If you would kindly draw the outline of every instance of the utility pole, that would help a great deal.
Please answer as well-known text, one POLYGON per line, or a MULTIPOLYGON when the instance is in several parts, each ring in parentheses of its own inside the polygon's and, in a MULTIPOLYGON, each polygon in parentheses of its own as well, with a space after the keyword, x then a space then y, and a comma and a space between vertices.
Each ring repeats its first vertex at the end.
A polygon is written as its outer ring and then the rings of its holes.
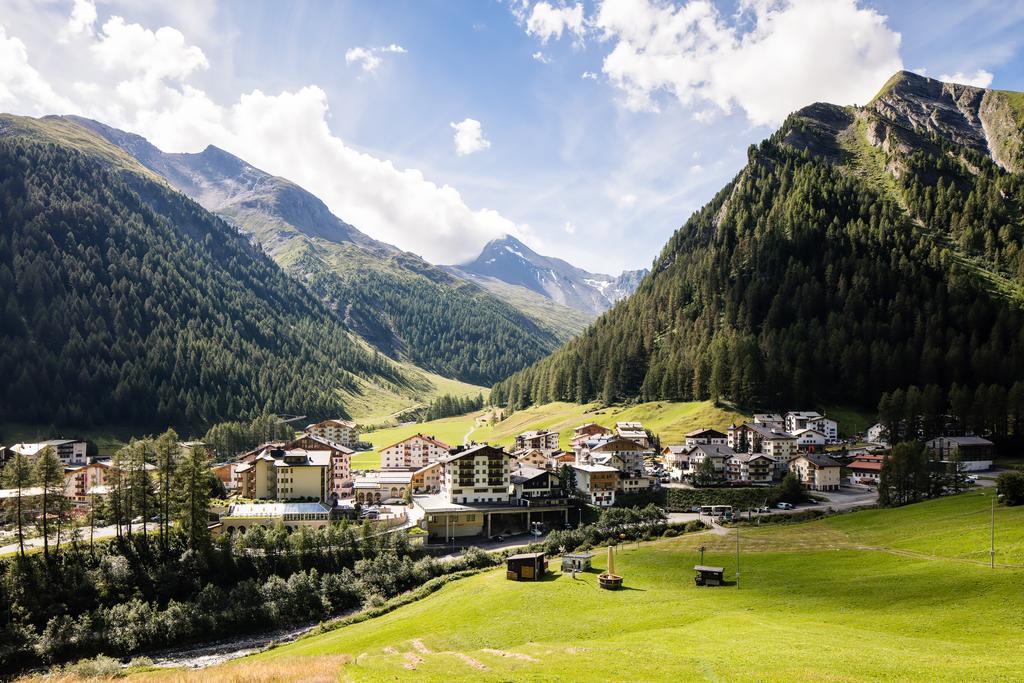
POLYGON ((739 527, 737 524, 736 529, 736 590, 740 589, 739 588, 739 527))
POLYGON ((995 519, 996 497, 994 494, 992 500, 991 514, 990 537, 990 568, 994 569, 995 565, 995 550, 994 537, 995 525, 994 527, 995 519))

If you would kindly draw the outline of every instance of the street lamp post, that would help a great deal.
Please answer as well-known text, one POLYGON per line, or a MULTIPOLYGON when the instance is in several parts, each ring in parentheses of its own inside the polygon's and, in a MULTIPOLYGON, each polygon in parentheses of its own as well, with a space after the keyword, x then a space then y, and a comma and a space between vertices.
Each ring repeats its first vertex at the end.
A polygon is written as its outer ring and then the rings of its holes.
POLYGON ((996 497, 994 494, 992 500, 991 512, 990 535, 990 568, 994 569, 995 565, 995 550, 994 537, 995 525, 994 527, 995 519, 996 497))

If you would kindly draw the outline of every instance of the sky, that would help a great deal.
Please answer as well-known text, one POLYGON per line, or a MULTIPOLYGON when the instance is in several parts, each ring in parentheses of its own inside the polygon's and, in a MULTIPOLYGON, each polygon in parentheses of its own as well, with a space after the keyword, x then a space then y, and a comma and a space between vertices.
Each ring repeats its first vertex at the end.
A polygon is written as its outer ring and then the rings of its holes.
POLYGON ((934 0, 586 0, 395 0, 339 2, 88 0, 0 0, 0 111, 31 116, 76 113, 143 135, 166 152, 198 152, 212 143, 267 171, 296 182, 323 199, 335 214, 368 234, 441 264, 470 261, 488 240, 511 233, 542 254, 558 256, 596 273, 648 267, 671 235, 743 167, 747 146, 769 136, 788 113, 814 101, 863 104, 899 69, 986 87, 1024 91, 1024 1, 938 2, 934 0))

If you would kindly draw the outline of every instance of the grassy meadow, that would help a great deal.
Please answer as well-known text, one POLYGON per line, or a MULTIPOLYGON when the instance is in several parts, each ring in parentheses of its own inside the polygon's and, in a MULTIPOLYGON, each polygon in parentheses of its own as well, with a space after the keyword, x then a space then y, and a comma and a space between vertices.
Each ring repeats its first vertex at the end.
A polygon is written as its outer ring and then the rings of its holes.
MULTIPOLYGON (((501 568, 448 584, 431 596, 379 617, 199 672, 149 672, 141 675, 164 680, 289 681, 479 680, 484 681, 672 680, 771 681, 947 680, 1020 680, 1024 658, 1022 594, 1024 587, 1024 507, 997 510, 997 568, 987 567, 989 497, 974 492, 894 510, 869 510, 800 524, 741 529, 741 587, 697 588, 691 579, 700 544, 708 547, 704 563, 724 566, 730 582, 736 572, 735 537, 705 532, 620 548, 615 569, 625 577, 625 590, 610 593, 596 588, 596 571, 574 579, 557 571, 539 583, 510 583, 501 568)), ((604 568, 604 554, 595 558, 595 568, 604 568)))

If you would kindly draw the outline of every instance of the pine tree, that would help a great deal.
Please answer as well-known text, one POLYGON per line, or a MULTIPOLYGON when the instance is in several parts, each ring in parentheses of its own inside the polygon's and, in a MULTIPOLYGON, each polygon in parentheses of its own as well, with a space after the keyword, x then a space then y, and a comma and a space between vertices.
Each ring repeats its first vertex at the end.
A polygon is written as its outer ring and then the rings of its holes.
MULTIPOLYGON (((59 519, 64 511, 64 472, 63 465, 52 446, 47 446, 39 452, 35 465, 34 479, 41 488, 41 502, 40 525, 43 538, 43 549, 44 557, 48 562, 50 558, 49 545, 50 523, 53 518, 59 519)), ((59 525, 58 527, 58 544, 59 542, 59 525)))
POLYGON ((207 510, 209 506, 212 474, 209 469, 210 464, 204 448, 190 447, 184 449, 175 468, 175 475, 177 495, 176 504, 176 515, 179 526, 186 537, 189 549, 197 549, 205 546, 209 540, 208 519, 207 510))

